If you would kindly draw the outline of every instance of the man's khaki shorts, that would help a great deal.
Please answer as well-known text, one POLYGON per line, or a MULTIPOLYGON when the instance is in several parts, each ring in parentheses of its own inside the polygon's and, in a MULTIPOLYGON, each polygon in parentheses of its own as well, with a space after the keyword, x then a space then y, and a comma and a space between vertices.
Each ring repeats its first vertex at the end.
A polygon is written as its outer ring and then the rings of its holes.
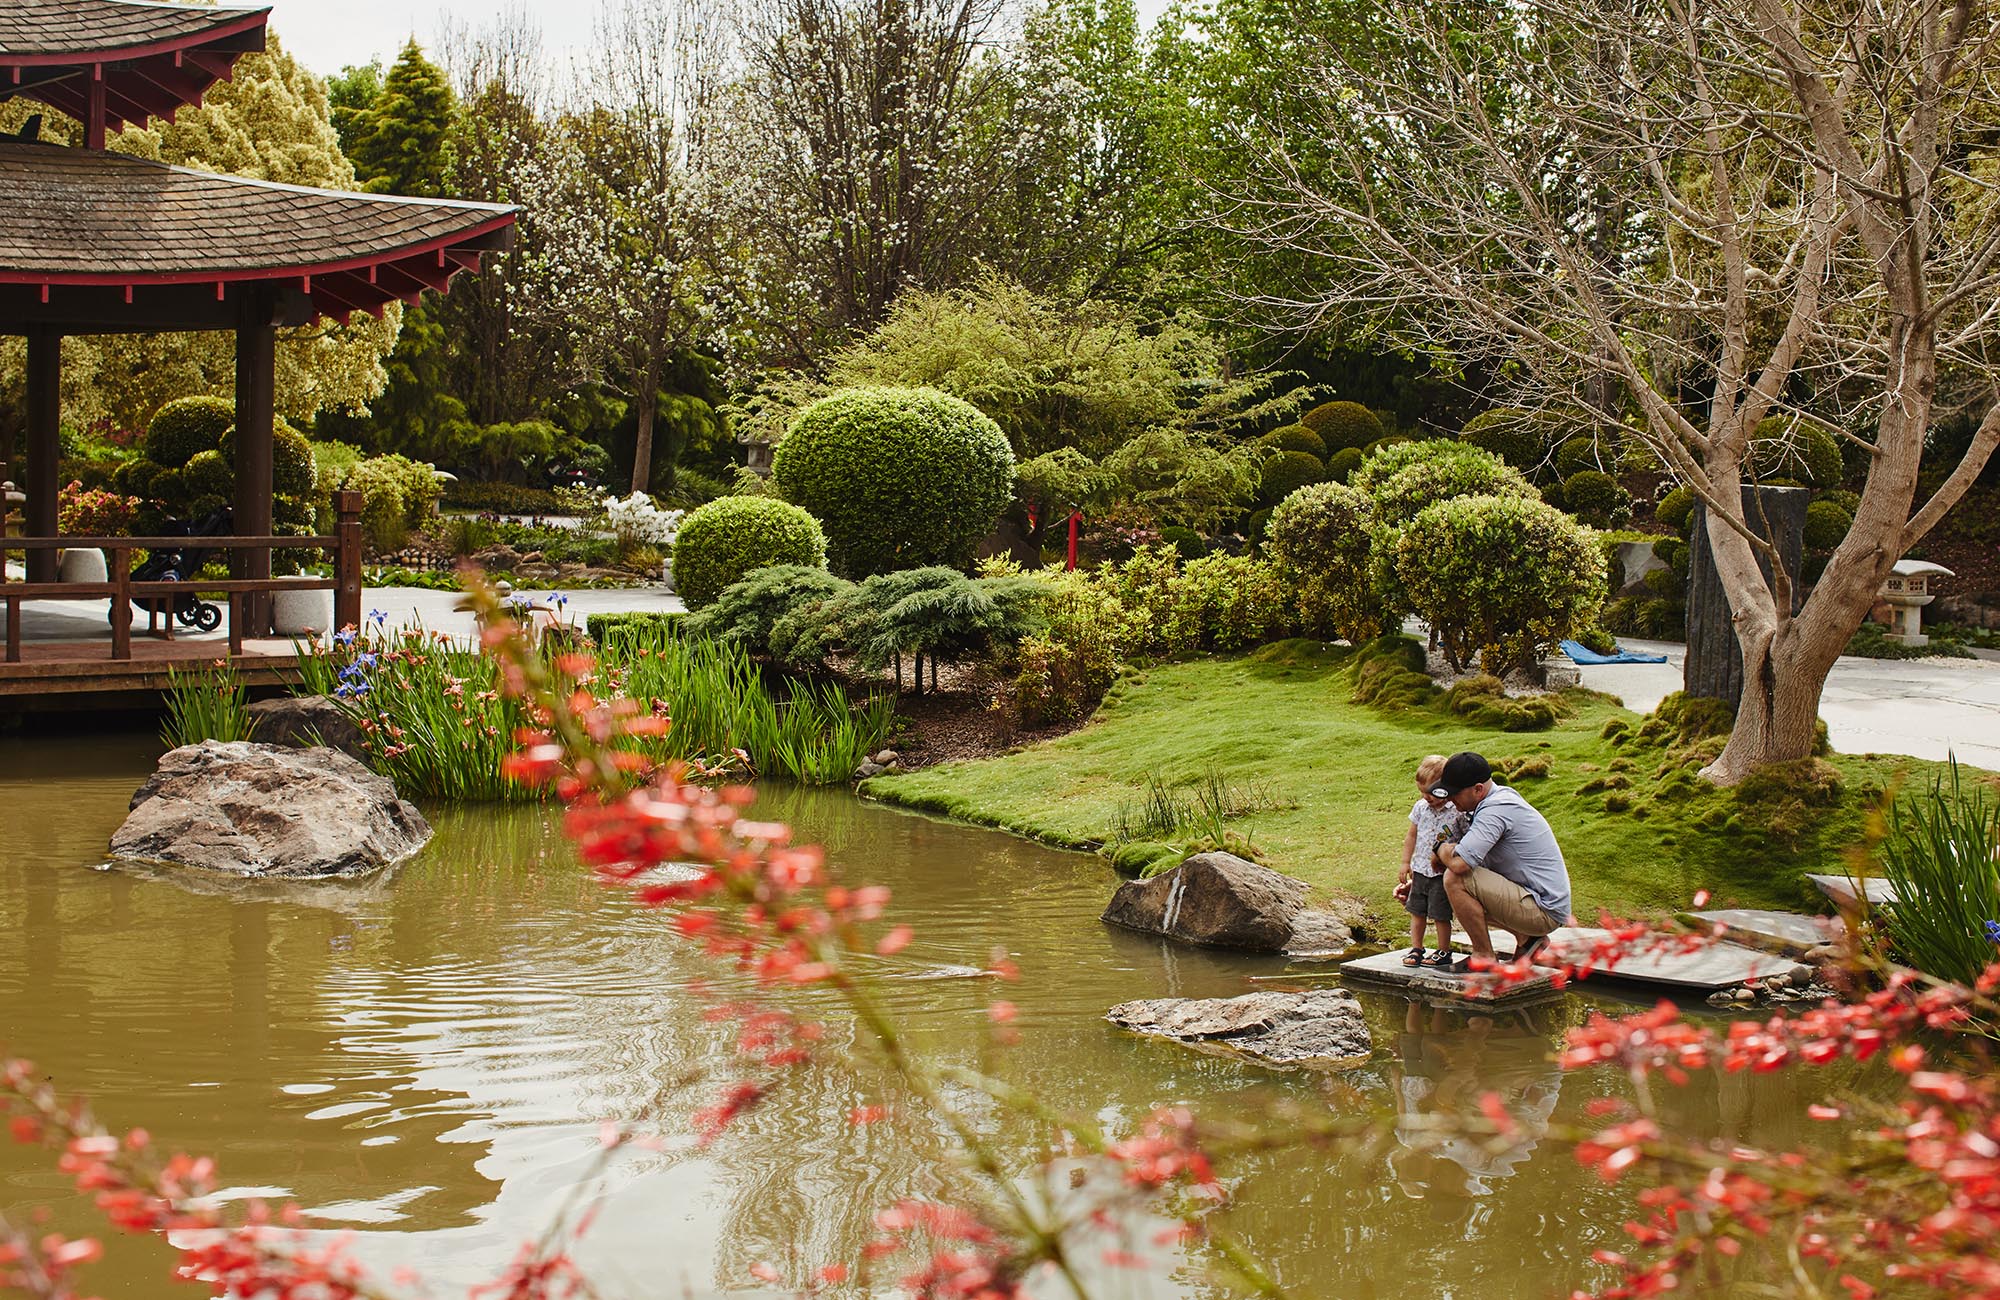
POLYGON ((1488 924, 1522 936, 1547 935, 1560 926, 1542 910, 1529 889, 1481 866, 1460 877, 1468 892, 1482 905, 1488 924))

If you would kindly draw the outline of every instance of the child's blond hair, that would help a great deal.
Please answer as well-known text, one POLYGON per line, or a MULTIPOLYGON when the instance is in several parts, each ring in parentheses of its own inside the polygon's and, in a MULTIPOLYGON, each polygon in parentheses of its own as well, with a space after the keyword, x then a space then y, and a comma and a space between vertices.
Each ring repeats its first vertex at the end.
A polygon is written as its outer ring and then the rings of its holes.
POLYGON ((1432 754, 1422 758, 1416 768, 1415 777, 1416 782, 1427 789, 1437 783, 1447 760, 1444 755, 1432 754))

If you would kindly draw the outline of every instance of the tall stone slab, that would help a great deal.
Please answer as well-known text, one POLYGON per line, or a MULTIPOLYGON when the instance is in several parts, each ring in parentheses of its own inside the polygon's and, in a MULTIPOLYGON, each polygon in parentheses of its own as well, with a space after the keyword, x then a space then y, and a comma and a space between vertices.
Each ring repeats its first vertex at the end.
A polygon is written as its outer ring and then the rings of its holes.
MULTIPOLYGON (((1733 611, 1716 570, 1708 539, 1706 505, 1696 504, 1691 541, 1684 690, 1692 696, 1725 700, 1734 708, 1740 700, 1742 688, 1741 654, 1734 631, 1733 611)), ((1744 486, 1743 493, 1744 518, 1758 535, 1774 542, 1793 584, 1794 613, 1803 599, 1802 566, 1802 540, 1808 494, 1805 488, 1744 486)), ((1772 573, 1768 556, 1759 563, 1768 580, 1772 573)))

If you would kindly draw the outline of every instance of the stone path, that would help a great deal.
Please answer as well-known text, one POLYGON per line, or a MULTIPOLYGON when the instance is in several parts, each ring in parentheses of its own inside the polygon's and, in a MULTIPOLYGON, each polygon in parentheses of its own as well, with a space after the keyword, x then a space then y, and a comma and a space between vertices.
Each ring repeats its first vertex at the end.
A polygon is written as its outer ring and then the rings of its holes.
POLYGON ((1510 985, 1494 986, 1467 973, 1457 974, 1431 967, 1406 967, 1401 963, 1408 948, 1341 963, 1340 972, 1343 982, 1377 988, 1459 1008, 1512 1008, 1555 1001, 1564 996, 1549 973, 1540 973, 1510 985))
MULTIPOLYGON (((1843 753, 1887 753, 1941 760, 1952 754, 1971 765, 2000 771, 2000 663, 1982 659, 1931 659, 1904 661, 1841 657, 1831 671, 1820 705, 1833 747, 1843 753)), ((1619 638, 1628 649, 1668 655, 1667 664, 1585 666, 1580 669, 1582 686, 1614 695, 1635 712, 1650 712, 1664 696, 1681 688, 1685 647, 1678 643, 1619 638)))
POLYGON ((1840 922, 1834 918, 1806 916, 1795 913, 1755 909, 1719 909, 1692 913, 1696 920, 1722 925, 1749 945, 1796 955, 1835 940, 1841 932, 1840 922))
MULTIPOLYGON (((1637 952, 1597 967, 1595 972, 1621 979, 1697 992, 1712 992, 1778 976, 1789 977, 1799 970, 1809 974, 1811 969, 1784 957, 1724 940, 1710 943, 1690 954, 1670 951, 1637 952)), ((1549 936, 1553 951, 1569 961, 1582 961, 1594 945, 1609 936, 1608 930, 1578 927, 1559 929, 1549 936)))

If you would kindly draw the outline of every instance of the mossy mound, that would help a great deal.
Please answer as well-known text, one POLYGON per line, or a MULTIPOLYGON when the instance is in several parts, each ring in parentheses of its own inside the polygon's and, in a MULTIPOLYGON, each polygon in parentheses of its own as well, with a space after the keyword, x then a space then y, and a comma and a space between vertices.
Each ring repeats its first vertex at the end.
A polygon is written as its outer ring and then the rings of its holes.
POLYGON ((1376 639, 1359 648, 1354 655, 1354 684, 1350 700, 1386 711, 1395 712, 1429 707, 1443 694, 1426 672, 1424 648, 1409 637, 1390 635, 1376 639))
POLYGON ((1457 681, 1444 695, 1444 706, 1448 712, 1483 727, 1490 727, 1509 732, 1546 730, 1568 712, 1558 696, 1552 694, 1517 697, 1507 696, 1501 679, 1485 674, 1479 674, 1457 681))

